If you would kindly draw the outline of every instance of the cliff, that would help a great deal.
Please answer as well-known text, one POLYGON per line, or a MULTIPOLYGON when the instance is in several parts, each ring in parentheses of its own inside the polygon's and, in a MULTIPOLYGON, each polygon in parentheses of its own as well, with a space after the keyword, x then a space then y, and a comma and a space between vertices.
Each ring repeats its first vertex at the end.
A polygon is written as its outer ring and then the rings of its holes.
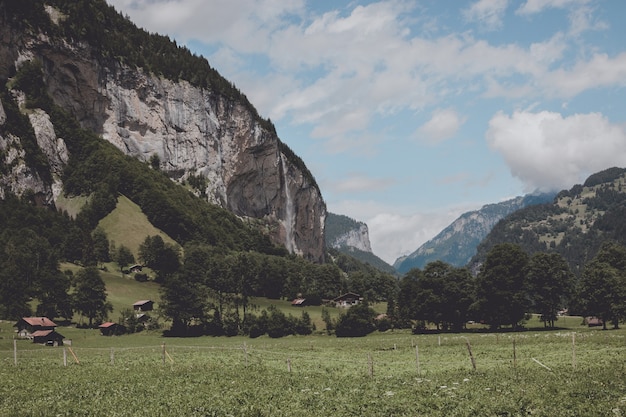
MULTIPOLYGON (((26 61, 36 60, 42 63, 46 91, 56 104, 76 118, 82 127, 93 131, 125 153, 142 161, 158 161, 159 168, 176 181, 185 183, 191 176, 205 178, 206 188, 200 193, 211 203, 226 208, 242 218, 259 219, 274 241, 285 245, 289 251, 315 261, 322 261, 324 251, 324 224, 326 209, 321 193, 310 173, 297 157, 280 141, 272 126, 258 117, 253 107, 239 96, 227 94, 211 85, 197 86, 186 80, 173 80, 139 66, 128 65, 122 57, 111 58, 85 40, 56 35, 53 30, 45 31, 21 27, 5 13, 0 13, 0 78, 7 79, 26 61)), ((68 155, 63 138, 58 138, 45 112, 37 110, 28 115, 39 146, 49 162, 49 175, 43 175, 26 162, 18 162, 21 147, 17 144, 22 138, 7 134, 0 141, 4 165, 11 168, 2 179, 2 185, 18 194, 30 189, 39 194, 48 203, 53 204, 63 188, 61 177, 68 155)), ((56 18, 48 24, 54 26, 62 23, 63 11, 46 6, 47 14, 56 18)), ((19 97, 21 92, 13 89, 12 96, 19 97)))

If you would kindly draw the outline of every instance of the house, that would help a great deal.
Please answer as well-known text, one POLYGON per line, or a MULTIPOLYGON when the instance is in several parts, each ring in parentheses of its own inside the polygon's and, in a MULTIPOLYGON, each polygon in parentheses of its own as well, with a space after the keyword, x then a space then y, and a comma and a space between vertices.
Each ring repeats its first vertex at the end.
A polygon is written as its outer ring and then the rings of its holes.
POLYGON ((138 313, 149 311, 152 311, 154 306, 154 302, 150 300, 139 300, 133 304, 133 309, 138 313))
POLYGON ((44 344, 50 346, 62 346, 63 344, 64 336, 58 333, 54 330, 37 330, 31 334, 32 340, 33 338, 33 343, 44 344))
POLYGON ((126 330, 124 326, 116 323, 110 322, 105 322, 98 326, 99 330, 100 328, 101 335, 105 336, 109 336, 123 334, 126 330))
POLYGON ((142 265, 136 264, 129 267, 129 271, 130 273, 134 273, 141 272, 143 267, 142 265))
POLYGON ((306 304, 306 299, 302 298, 295 298, 291 303, 292 306, 300 307, 304 307, 306 304))
POLYGON ((347 308, 358 304, 362 301, 362 297, 360 295, 353 293, 346 293, 332 300, 336 307, 347 308))
POLYGON ((586 317, 584 320, 588 327, 594 327, 603 326, 604 323, 603 322, 600 318, 596 317, 586 317))
POLYGON ((18 338, 24 338, 31 339, 33 333, 38 331, 55 330, 57 326, 54 322, 46 317, 23 317, 12 327, 17 327, 17 332, 18 338))

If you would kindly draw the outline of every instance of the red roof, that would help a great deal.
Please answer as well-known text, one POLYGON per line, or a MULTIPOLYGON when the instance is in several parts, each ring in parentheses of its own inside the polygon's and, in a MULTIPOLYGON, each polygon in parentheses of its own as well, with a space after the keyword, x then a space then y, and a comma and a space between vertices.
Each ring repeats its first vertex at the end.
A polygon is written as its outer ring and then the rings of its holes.
POLYGON ((32 326, 51 327, 57 327, 57 325, 52 321, 46 317, 23 317, 22 320, 23 320, 27 323, 32 326))
POLYGON ((44 337, 54 332, 53 330, 39 330, 34 332, 30 335, 33 337, 44 337))
POLYGON ((112 322, 105 322, 98 326, 100 328, 108 328, 116 325, 116 323, 112 322))

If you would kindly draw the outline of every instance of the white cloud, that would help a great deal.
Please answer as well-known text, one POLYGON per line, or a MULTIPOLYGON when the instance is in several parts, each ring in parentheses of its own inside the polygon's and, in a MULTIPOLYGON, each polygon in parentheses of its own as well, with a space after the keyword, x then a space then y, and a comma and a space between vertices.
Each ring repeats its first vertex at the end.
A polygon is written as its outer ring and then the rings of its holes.
POLYGON ((429 142, 436 143, 453 137, 466 120, 462 117, 453 109, 447 108, 449 109, 438 109, 434 111, 430 120, 420 127, 417 131, 417 135, 419 139, 423 139, 429 142))
POLYGON ((463 15, 468 21, 477 22, 483 27, 488 30, 493 30, 500 29, 504 25, 502 21, 508 5, 508 0, 479 0, 471 5, 469 8, 463 11, 463 15))
POLYGON ((397 258, 412 253, 424 243, 435 236, 463 213, 470 210, 475 210, 479 206, 471 205, 460 206, 431 212, 415 212, 414 208, 383 205, 372 201, 359 201, 343 200, 329 205, 329 211, 339 214, 344 214, 359 221, 365 222, 368 226, 369 234, 373 252, 388 263, 393 264, 397 258))
POLYGON ((544 111, 536 113, 519 111, 510 116, 500 112, 490 120, 486 138, 491 148, 501 153, 513 175, 523 182, 527 191, 540 190, 560 190, 581 182, 590 174, 614 166, 624 166, 626 162, 626 131, 624 127, 612 124, 600 113, 578 114, 566 117, 558 113, 544 111))
POLYGON ((583 4, 589 3, 590 0, 528 0, 519 7, 516 13, 522 15, 528 15, 540 13, 544 11, 545 9, 554 8, 562 9, 583 4))
POLYGON ((354 192, 373 191, 378 191, 383 190, 394 184, 396 181, 389 178, 372 178, 362 174, 355 173, 347 178, 333 181, 332 184, 329 184, 329 189, 336 193, 343 194, 354 192))

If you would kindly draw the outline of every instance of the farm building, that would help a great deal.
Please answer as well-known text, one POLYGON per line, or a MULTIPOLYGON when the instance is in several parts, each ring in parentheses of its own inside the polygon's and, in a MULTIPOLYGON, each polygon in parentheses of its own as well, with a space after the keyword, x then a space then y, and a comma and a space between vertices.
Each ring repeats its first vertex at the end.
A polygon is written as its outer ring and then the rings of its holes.
POLYGON ((133 304, 133 309, 138 313, 149 311, 152 311, 154 307, 154 302, 151 300, 139 300, 133 304))
POLYGON ((358 304, 362 301, 362 297, 360 295, 353 293, 346 293, 332 300, 336 307, 347 308, 358 304))
POLYGON ((105 322, 98 326, 102 335, 105 336, 109 336, 123 334, 126 330, 124 326, 116 323, 110 322, 105 322))
POLYGON ((64 336, 58 333, 54 330, 37 330, 31 334, 34 343, 43 344, 51 346, 62 346, 63 344, 64 336))
POLYGON ((306 304, 306 299, 302 298, 295 298, 291 303, 292 306, 301 307, 305 306, 306 304))
POLYGON ((29 339, 32 338, 33 333, 39 331, 54 330, 57 326, 54 322, 46 317, 22 317, 13 327, 17 327, 17 334, 19 338, 25 338, 29 339))

